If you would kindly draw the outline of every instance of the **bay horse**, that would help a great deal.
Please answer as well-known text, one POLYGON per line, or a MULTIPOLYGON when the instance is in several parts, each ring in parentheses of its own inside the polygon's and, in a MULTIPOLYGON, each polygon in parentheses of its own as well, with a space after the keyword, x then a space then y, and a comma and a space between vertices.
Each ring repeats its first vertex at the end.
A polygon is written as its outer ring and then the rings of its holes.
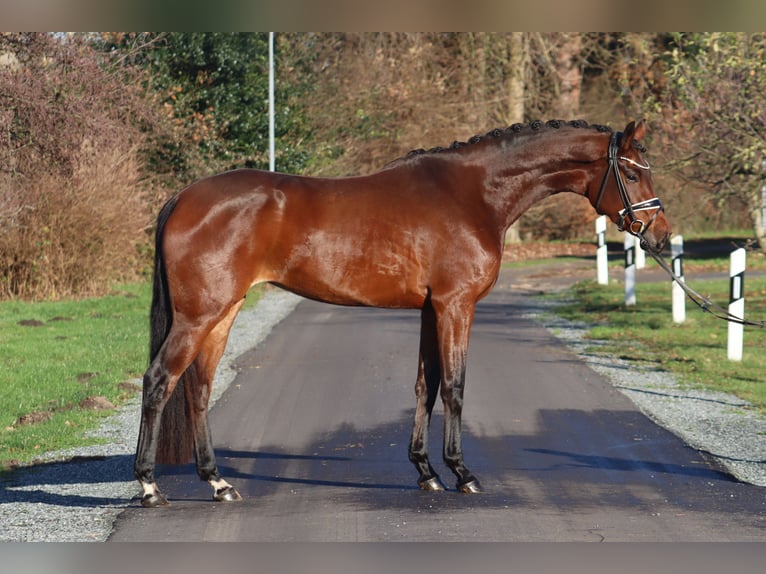
POLYGON ((240 494, 218 473, 206 414, 213 378, 235 318, 250 287, 264 281, 314 300, 341 305, 421 309, 421 326, 414 423, 408 457, 419 473, 418 485, 429 492, 445 489, 428 458, 428 430, 433 407, 440 393, 444 411, 443 460, 456 476, 459 491, 481 492, 479 482, 465 465, 460 438, 467 349, 476 303, 490 292, 499 274, 505 232, 530 206, 555 193, 570 192, 587 197, 595 210, 640 239, 643 249, 659 253, 671 234, 660 200, 654 196, 651 174, 642 142, 648 129, 643 121, 629 123, 622 132, 580 121, 519 124, 443 148, 413 151, 371 175, 345 178, 315 178, 244 169, 226 172, 195 182, 169 200, 158 215, 151 313, 150 365, 144 376, 140 429, 134 471, 143 491, 142 503, 146 508, 169 504, 154 480, 155 463, 186 463, 195 458, 198 476, 212 486, 214 501, 240 501, 240 494))

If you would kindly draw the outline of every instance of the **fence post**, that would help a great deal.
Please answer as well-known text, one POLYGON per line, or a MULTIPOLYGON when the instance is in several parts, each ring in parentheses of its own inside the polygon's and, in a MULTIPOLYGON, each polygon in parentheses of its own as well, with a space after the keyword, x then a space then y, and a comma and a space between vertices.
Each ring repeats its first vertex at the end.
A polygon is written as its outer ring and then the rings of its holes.
POLYGON ((644 251, 640 245, 640 240, 634 237, 635 255, 636 265, 636 269, 641 269, 645 268, 646 260, 646 255, 644 251))
MULTIPOLYGON (((686 298, 683 289, 676 280, 672 280, 672 314, 674 323, 682 324, 685 320, 685 312, 686 298)), ((683 274, 683 238, 680 234, 671 238, 671 244, 672 268, 675 275, 681 282, 685 281, 683 274)))
POLYGON ((597 217, 595 224, 597 239, 597 275, 598 283, 602 285, 608 284, 608 257, 606 241, 606 233, 607 223, 606 216, 601 216, 597 217))
POLYGON ((635 262, 636 242, 636 237, 627 233, 624 236, 624 245, 625 267, 624 273, 625 293, 625 306, 631 306, 636 304, 636 266, 635 262))
MULTIPOLYGON (((730 300, 728 310, 730 314, 737 317, 744 318, 744 277, 746 262, 746 252, 744 248, 740 248, 731 253, 730 258, 730 300)), ((742 361, 744 325, 730 321, 728 324, 728 359, 734 361, 742 361)))

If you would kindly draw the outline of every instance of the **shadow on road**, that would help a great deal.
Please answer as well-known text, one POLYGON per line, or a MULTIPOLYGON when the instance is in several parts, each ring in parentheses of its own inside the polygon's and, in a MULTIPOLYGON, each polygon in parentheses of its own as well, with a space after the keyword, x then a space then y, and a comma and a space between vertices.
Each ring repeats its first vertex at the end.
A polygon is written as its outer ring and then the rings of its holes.
MULTIPOLYGON (((607 507, 622 508, 653 508, 659 499, 664 506, 687 510, 728 512, 739 515, 759 516, 764 508, 755 508, 745 490, 758 488, 739 482, 714 466, 705 457, 634 411, 604 411, 551 410, 539 412, 539 432, 526 435, 478 436, 469 431, 464 436, 467 463, 481 479, 486 492, 473 497, 455 492, 452 475, 439 460, 441 416, 434 414, 431 451, 436 453, 434 464, 450 490, 443 493, 423 493, 416 487, 416 472, 407 460, 406 451, 412 412, 404 412, 399 420, 370 429, 355 429, 346 425, 326 434, 301 452, 285 452, 269 445, 256 452, 231 451, 224 448, 217 450, 221 472, 243 495, 247 504, 274 504, 290 493, 359 509, 450 511, 458 509, 527 507, 531 510, 550 504, 565 509, 607 507), (601 437, 596 445, 584 445, 579 440, 591 432, 601 437)), ((198 482, 192 466, 164 468, 159 481, 172 501, 208 500, 208 486, 198 482)))
MULTIPOLYGON (((132 481, 133 456, 128 455, 80 457, 66 462, 45 463, 4 473, 0 479, 0 503, 26 503, 47 504, 66 507, 100 507, 123 503, 126 500, 109 496, 100 496, 98 485, 111 483, 132 481)), ((105 492, 113 492, 112 488, 105 488, 105 492)))

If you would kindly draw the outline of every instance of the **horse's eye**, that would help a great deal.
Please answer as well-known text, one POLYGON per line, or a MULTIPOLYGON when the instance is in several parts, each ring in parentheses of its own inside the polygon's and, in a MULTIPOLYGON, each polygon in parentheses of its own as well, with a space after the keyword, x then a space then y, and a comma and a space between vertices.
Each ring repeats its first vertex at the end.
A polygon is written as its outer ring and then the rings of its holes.
POLYGON ((632 183, 636 183, 639 181, 639 177, 634 173, 629 172, 625 174, 627 180, 632 183))

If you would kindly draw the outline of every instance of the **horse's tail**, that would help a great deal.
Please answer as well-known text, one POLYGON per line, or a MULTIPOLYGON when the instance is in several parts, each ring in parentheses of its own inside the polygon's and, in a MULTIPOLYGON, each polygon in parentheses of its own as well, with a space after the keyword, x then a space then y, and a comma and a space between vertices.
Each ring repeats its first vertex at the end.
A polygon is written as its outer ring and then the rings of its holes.
MULTIPOLYGON (((196 377, 196 370, 192 364, 181 377, 164 408, 161 418, 157 451, 156 462, 167 464, 181 464, 192 461, 193 456, 193 431, 184 388, 186 384, 190 384, 189 377, 196 377)), ((168 281, 163 252, 163 237, 166 223, 174 209, 177 201, 174 196, 165 204, 158 215, 155 242, 155 251, 152 300, 150 315, 150 362, 156 358, 172 326, 172 314, 168 281)), ((151 390, 145 388, 145 393, 151 390)))

